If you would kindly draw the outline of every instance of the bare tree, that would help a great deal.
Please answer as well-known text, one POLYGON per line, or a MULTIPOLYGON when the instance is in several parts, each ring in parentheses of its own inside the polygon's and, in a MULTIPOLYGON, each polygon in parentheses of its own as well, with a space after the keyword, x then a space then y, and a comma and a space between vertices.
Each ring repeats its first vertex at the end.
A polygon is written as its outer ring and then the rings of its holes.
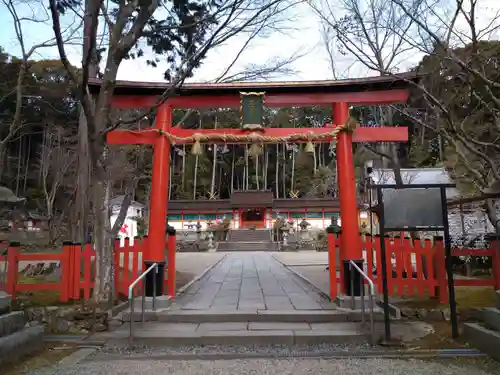
MULTIPOLYGON (((210 1, 193 3, 191 7, 183 3, 162 3, 152 0, 140 2, 114 2, 110 10, 105 3, 95 0, 86 0, 85 12, 79 15, 85 20, 84 41, 81 74, 77 75, 70 67, 61 33, 60 13, 76 9, 67 2, 49 0, 55 36, 60 57, 78 88, 78 96, 88 129, 89 161, 93 193, 92 201, 96 255, 96 282, 94 290, 94 301, 99 302, 111 299, 112 285, 112 240, 119 228, 110 228, 108 209, 109 187, 109 175, 107 170, 108 154, 104 135, 123 122, 111 120, 110 107, 119 66, 125 58, 140 56, 152 52, 152 57, 147 61, 155 67, 163 55, 170 66, 164 74, 171 84, 158 101, 158 105, 169 97, 201 63, 209 50, 221 45, 235 35, 261 28, 261 32, 272 30, 288 8, 297 2, 284 0, 263 1, 239 0, 228 0, 215 3, 210 1), (101 56, 104 68, 102 75, 100 91, 93 99, 89 93, 88 81, 96 47, 100 20, 104 23, 109 35, 105 52, 101 56), (153 47, 149 52, 146 43, 153 47)), ((117 222, 123 221, 124 213, 118 217, 117 222)))
MULTIPOLYGON (((366 71, 382 75, 389 74, 386 72, 396 72, 415 50, 413 44, 408 42, 408 36, 415 32, 414 21, 406 15, 404 11, 390 0, 322 0, 318 2, 311 1, 310 5, 322 22, 324 45, 330 60, 334 78, 339 74, 335 56, 339 54, 345 58, 350 57, 353 65, 364 67, 366 71)), ((385 168, 390 166, 394 169, 397 183, 403 183, 399 172, 401 164, 397 154, 397 149, 393 143, 386 143, 375 147, 365 143, 364 147, 382 159, 385 168)), ((391 108, 376 107, 371 110, 379 124, 393 124, 393 112, 391 108)), ((422 0, 412 0, 412 7, 417 6, 422 0)), ((348 70, 353 70, 351 65, 348 70)))
POLYGON ((41 183, 44 199, 44 206, 49 226, 49 241, 51 245, 58 239, 61 233, 60 222, 63 217, 67 212, 56 207, 56 201, 57 197, 65 187, 67 187, 69 172, 74 173, 74 164, 76 160, 76 154, 68 141, 68 133, 62 127, 58 126, 51 129, 47 128, 44 133, 44 137, 39 156, 39 170, 41 183))
MULTIPOLYGON (((411 39, 414 45, 428 47, 421 52, 428 52, 429 46, 433 48, 422 61, 418 70, 422 77, 418 82, 411 81, 415 88, 418 102, 424 110, 405 110, 404 113, 418 125, 441 135, 444 142, 446 165, 463 191, 469 194, 496 192, 500 191, 500 89, 498 69, 498 62, 500 58, 500 44, 498 40, 500 25, 500 6, 484 0, 457 0, 448 2, 439 9, 434 8, 430 2, 424 2, 415 10, 404 1, 394 0, 395 5, 417 26, 419 39, 411 39)), ((486 203, 488 215, 492 225, 498 230, 498 203, 491 199, 486 203)))
MULTIPOLYGON (((26 83, 29 79, 31 59, 36 55, 40 54, 42 50, 56 45, 56 38, 51 38, 45 41, 33 43, 26 39, 24 31, 27 28, 35 28, 50 21, 50 16, 37 0, 28 1, 12 0, 1 0, 0 5, 0 11, 7 16, 11 17, 14 28, 15 36, 19 51, 19 55, 15 57, 18 68, 16 75, 15 84, 10 91, 0 97, 0 103, 9 101, 14 103, 14 107, 6 123, 5 130, 0 133, 0 178, 4 170, 5 154, 7 145, 19 135, 19 131, 27 125, 23 118, 23 110, 25 106, 30 104, 30 94, 26 83), (24 11, 20 14, 21 7, 24 11)), ((74 41, 79 24, 76 22, 62 28, 60 38, 63 43, 70 44, 74 41)))
MULTIPOLYGON (((388 31, 402 38, 405 44, 412 47, 415 55, 423 57, 415 72, 420 76, 418 80, 411 79, 406 75, 400 75, 397 70, 382 66, 365 56, 360 56, 360 61, 369 68, 385 75, 392 75, 406 80, 415 89, 412 96, 412 107, 405 108, 392 106, 394 110, 400 111, 417 125, 442 138, 438 150, 444 154, 445 165, 461 188, 466 194, 498 192, 500 188, 500 161, 499 157, 500 91, 498 64, 500 57, 500 45, 498 41, 500 26, 500 6, 486 0, 423 1, 401 0, 391 0, 392 6, 416 29, 411 33, 399 25, 388 26, 388 31)), ((498 203, 490 198, 485 206, 491 223, 498 232, 498 203)))

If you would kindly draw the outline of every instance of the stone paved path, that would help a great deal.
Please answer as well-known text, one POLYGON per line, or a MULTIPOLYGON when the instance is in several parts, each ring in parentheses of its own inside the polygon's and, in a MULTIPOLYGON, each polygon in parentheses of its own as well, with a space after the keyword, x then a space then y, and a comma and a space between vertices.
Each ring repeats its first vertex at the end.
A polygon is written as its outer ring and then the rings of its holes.
POLYGON ((172 310, 245 311, 267 310, 313 310, 332 309, 332 304, 322 299, 316 291, 267 253, 263 252, 249 253, 230 253, 204 277, 196 283, 172 306, 172 310))

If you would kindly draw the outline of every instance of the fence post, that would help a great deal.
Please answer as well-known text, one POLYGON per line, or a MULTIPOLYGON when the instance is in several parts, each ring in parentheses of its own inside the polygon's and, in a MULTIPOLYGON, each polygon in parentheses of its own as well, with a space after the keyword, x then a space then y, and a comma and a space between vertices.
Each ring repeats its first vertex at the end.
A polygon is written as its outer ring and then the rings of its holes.
POLYGON ((437 290, 437 294, 439 298, 441 304, 445 304, 448 300, 447 285, 447 279, 445 259, 445 252, 443 240, 443 237, 439 236, 434 237, 435 257, 434 256, 435 261, 434 263, 436 266, 436 276, 438 284, 437 290))
POLYGON ((496 290, 500 290, 500 250, 498 246, 497 236, 491 236, 494 238, 489 238, 489 239, 492 258, 492 273, 494 284, 495 291, 496 290))
POLYGON ((7 261, 7 275, 6 284, 5 288, 7 293, 11 295, 12 300, 16 299, 15 298, 17 281, 19 269, 18 268, 18 256, 20 252, 20 242, 10 242, 8 246, 7 261))
POLYGON ((60 302, 66 302, 70 299, 71 283, 71 261, 72 263, 71 254, 71 242, 64 241, 63 243, 61 263, 60 262, 61 275, 60 284, 61 282, 60 302))
MULTIPOLYGON (((114 298, 118 300, 120 293, 121 295, 120 284, 120 280, 121 282, 120 276, 121 272, 120 271, 120 259, 121 255, 120 239, 115 239, 114 242, 113 256, 114 256, 114 294, 115 292, 114 298)), ((95 276, 94 277, 94 283, 95 281, 95 276)), ((97 267, 97 263, 95 266, 97 267)), ((94 274, 95 275, 95 271, 94 274)))
POLYGON ((72 290, 72 297, 75 301, 80 299, 81 268, 81 260, 82 244, 78 243, 74 243, 72 246, 73 269, 72 290))
POLYGON ((330 293, 330 297, 333 299, 337 298, 337 279, 336 274, 337 276, 336 247, 336 235, 333 233, 327 233, 328 243, 328 251, 329 273, 330 293))

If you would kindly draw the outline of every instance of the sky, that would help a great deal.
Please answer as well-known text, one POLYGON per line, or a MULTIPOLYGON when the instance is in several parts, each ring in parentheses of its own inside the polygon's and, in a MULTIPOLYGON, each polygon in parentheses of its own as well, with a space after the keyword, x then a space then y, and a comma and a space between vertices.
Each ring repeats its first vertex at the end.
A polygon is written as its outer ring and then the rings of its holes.
MULTIPOLYGON (((322 40, 321 28, 317 17, 309 6, 304 3, 297 6, 294 11, 296 29, 273 34, 269 37, 256 40, 243 54, 236 65, 234 71, 240 71, 249 64, 261 64, 275 57, 285 59, 297 53, 301 56, 289 66, 295 73, 275 77, 275 80, 320 80, 333 78, 330 66, 322 40)), ((219 76, 233 60, 235 54, 247 38, 241 37, 235 37, 219 48, 209 51, 206 59, 200 68, 196 70, 194 76, 191 81, 203 82, 212 80, 219 76)), ((32 0, 41 2, 39 7, 27 7, 25 2, 19 4, 16 8, 19 13, 25 16, 33 15, 38 19, 49 21, 36 23, 25 21, 22 26, 27 50, 33 45, 50 39, 53 35, 51 24, 46 13, 46 6, 43 0, 32 0)), ((119 80, 162 82, 166 66, 160 63, 157 68, 148 67, 144 60, 126 60, 121 63, 118 75, 119 80)), ((14 55, 19 53, 20 49, 16 37, 12 16, 0 6, 0 22, 2 29, 0 36, 0 45, 8 52, 14 55)), ((80 46, 76 44, 66 46, 68 57, 75 66, 80 64, 80 46)), ((423 55, 413 54, 405 59, 399 68, 400 71, 405 71, 418 63, 423 55)), ((59 58, 55 47, 41 49, 35 58, 59 58)), ((353 58, 338 55, 337 69, 344 71, 353 64, 353 58)), ((350 77, 359 77, 371 74, 366 68, 360 65, 356 66, 348 72, 350 77)), ((500 9, 500 0, 480 0, 484 5, 483 11, 492 13, 491 7, 500 9)), ((71 25, 68 19, 65 24, 71 25)))
MULTIPOLYGON (((321 44, 321 36, 318 25, 311 21, 315 19, 315 15, 307 5, 303 3, 296 11, 299 22, 302 26, 299 30, 287 30, 284 34, 278 33, 255 41, 239 60, 235 70, 240 71, 249 64, 261 64, 276 56, 285 59, 297 53, 302 57, 296 60, 290 68, 297 73, 287 77, 283 76, 278 78, 287 80, 308 79, 328 79, 332 76, 330 71, 329 64, 321 44)), ((195 71, 194 81, 209 81, 219 76, 234 59, 234 55, 245 41, 245 37, 235 37, 219 48, 209 51, 206 59, 200 68, 195 71)), ((146 65, 144 60, 127 60, 122 63, 117 78, 125 80, 162 82, 166 65, 160 64, 157 69, 146 65)), ((0 36, 0 45, 11 54, 16 54, 19 50, 19 45, 17 41, 12 16, 2 9, 0 13, 0 22, 2 29, 0 36)), ((50 39, 53 34, 50 22, 40 23, 33 23, 25 22, 23 28, 26 44, 33 45, 50 39)), ((67 45, 66 50, 70 61, 77 66, 80 62, 79 46, 73 46, 67 45)), ((37 58, 58 58, 58 53, 56 47, 42 49, 37 58)), ((33 10, 20 6, 19 13, 30 14, 33 10)), ((43 12, 39 11, 35 14, 39 20, 47 18, 43 12)))
MULTIPOLYGON (((294 25, 301 25, 298 29, 275 33, 268 37, 258 39, 243 53, 233 71, 241 71, 249 64, 263 64, 275 57, 286 59, 296 54, 301 56, 292 63, 290 68, 295 73, 280 76, 275 78, 281 80, 314 80, 331 79, 332 75, 328 59, 323 47, 320 28, 316 16, 307 4, 301 4, 293 11, 296 18, 294 25)), ((201 67, 196 70, 192 81, 209 81, 218 77, 234 59, 234 55, 246 41, 246 37, 235 37, 222 46, 210 51, 201 67)), ((144 60, 126 60, 121 64, 117 78, 123 80, 161 82, 166 66, 160 63, 157 69, 146 65, 144 60)), ((14 55, 20 51, 17 40, 12 16, 6 11, 0 10, 0 22, 2 29, 0 36, 0 45, 8 52, 14 55)), ((36 23, 25 21, 23 25, 24 38, 28 48, 33 45, 50 39, 53 35, 50 22, 36 23)), ((66 45, 67 56, 73 64, 79 65, 81 59, 79 51, 80 47, 76 45, 66 45)), ((42 49, 36 58, 58 58, 58 53, 56 47, 42 49)), ((33 8, 20 5, 18 9, 20 14, 31 15, 33 8)), ((43 7, 35 13, 37 19, 48 20, 43 7)), ((366 75, 366 69, 361 69, 358 75, 366 75)), ((352 62, 345 62, 346 67, 352 62)))

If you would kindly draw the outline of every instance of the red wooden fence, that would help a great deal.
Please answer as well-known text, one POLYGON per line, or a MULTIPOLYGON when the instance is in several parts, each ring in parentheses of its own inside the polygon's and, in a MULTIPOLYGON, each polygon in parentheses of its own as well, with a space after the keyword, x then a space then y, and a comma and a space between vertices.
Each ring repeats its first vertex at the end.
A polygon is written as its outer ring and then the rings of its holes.
MULTIPOLYGON (((66 302, 70 300, 88 299, 91 295, 91 291, 94 286, 96 269, 95 258, 95 251, 90 243, 85 245, 65 243, 60 253, 22 254, 18 245, 9 245, 7 256, 0 256, 0 262, 7 262, 7 269, 5 287, 5 291, 15 298, 16 293, 20 292, 46 290, 54 290, 60 292, 60 302, 66 302), (59 262, 61 278, 58 282, 38 282, 44 278, 36 278, 37 283, 27 283, 19 282, 19 262, 59 262)), ((143 239, 135 238, 132 247, 126 239, 124 247, 120 247, 119 240, 115 241, 114 250, 114 287, 118 294, 127 295, 129 286, 143 271, 142 250, 146 245, 147 238, 143 239)), ((142 284, 137 287, 134 292, 140 295, 142 284)), ((167 286, 167 279, 165 276, 164 285, 164 291, 167 286)))
MULTIPOLYGON (((25 254, 20 252, 19 246, 9 246, 7 256, 0 256, 0 262, 7 262, 7 272, 5 291, 14 297, 19 292, 46 290, 54 290, 59 292, 61 302, 90 298, 95 279, 95 252, 91 245, 65 244, 61 253, 25 254), (56 283, 19 283, 19 262, 59 262, 61 270, 61 279, 56 283)), ((439 296, 441 303, 447 303, 447 278, 445 270, 445 259, 443 241, 438 238, 433 241, 427 240, 422 242, 405 238, 385 239, 387 255, 388 276, 389 295, 394 296, 410 295, 429 296, 439 296)), ((132 247, 127 240, 124 247, 119 247, 119 241, 115 241, 114 262, 115 266, 114 275, 115 289, 118 294, 127 295, 129 286, 143 271, 142 250, 146 244, 147 238, 141 240, 136 238, 132 247)), ((492 276, 488 278, 469 278, 455 279, 455 286, 491 286, 500 290, 500 259, 496 241, 487 249, 452 249, 453 256, 485 256, 492 257, 492 276)), ((363 243, 365 258, 365 271, 376 282, 378 293, 382 293, 382 280, 380 276, 380 237, 365 236, 363 243)), ((329 233, 329 259, 331 270, 337 270, 335 252, 340 246, 340 238, 329 233)), ((330 280, 333 299, 337 296, 338 286, 342 277, 337 276, 336 272, 330 272, 330 280)), ((165 277, 164 291, 166 290, 167 278, 165 277)), ((135 292, 140 293, 140 286, 135 292)))
MULTIPOLYGON (((447 278, 445 264, 445 253, 443 239, 437 238, 422 241, 405 238, 385 238, 386 257, 388 273, 388 290, 390 296, 411 296, 415 295, 422 296, 439 296, 440 303, 446 303, 448 298, 447 291, 447 278)), ((500 289, 500 258, 497 243, 493 242, 489 248, 481 249, 452 249, 452 256, 483 256, 492 257, 492 274, 490 278, 454 278, 454 286, 490 286, 496 289, 500 289)), ((382 292, 381 262, 380 237, 366 235, 361 246, 364 248, 365 268, 366 273, 376 284, 378 294, 382 292)), ((329 253, 330 269, 336 270, 336 260, 335 253, 340 247, 340 237, 329 233, 328 238, 329 242, 328 249, 329 253)), ((334 272, 330 272, 330 283, 335 282, 331 290, 332 298, 336 297, 339 283, 343 293, 343 267, 340 267, 340 278, 334 272)), ((342 260, 342 254, 338 259, 342 260)))

